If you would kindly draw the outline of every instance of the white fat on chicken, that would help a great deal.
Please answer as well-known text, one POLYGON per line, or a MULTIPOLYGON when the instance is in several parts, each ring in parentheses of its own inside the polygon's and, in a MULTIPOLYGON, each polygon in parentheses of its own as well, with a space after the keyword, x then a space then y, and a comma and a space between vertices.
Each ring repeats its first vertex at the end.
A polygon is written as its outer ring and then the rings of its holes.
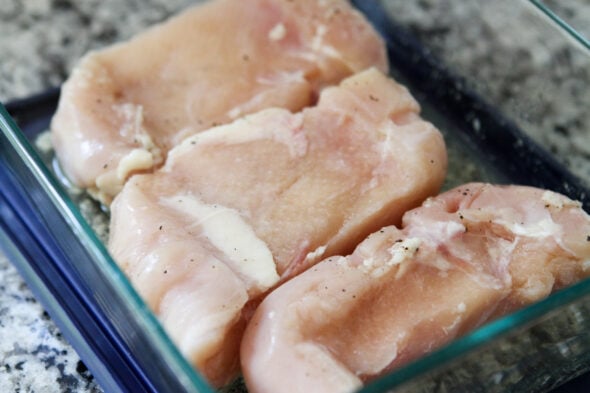
POLYGON ((295 2, 280 0, 214 0, 195 6, 125 42, 87 54, 79 63, 63 86, 59 105, 51 125, 53 143, 64 172, 73 183, 88 190, 107 205, 133 173, 150 171, 162 165, 169 150, 185 138, 215 125, 227 123, 241 116, 271 107, 280 107, 295 111, 314 103, 322 87, 339 83, 344 78, 372 66, 386 72, 388 68, 385 47, 382 40, 365 18, 345 0, 334 0, 321 4, 315 0, 299 0, 295 2))
POLYGON ((373 233, 359 245, 351 255, 330 257, 273 291, 258 307, 246 330, 241 347, 241 362, 248 391, 252 393, 273 392, 314 392, 347 393, 355 391, 365 383, 426 354, 491 320, 539 300, 560 289, 590 275, 587 266, 590 255, 590 216, 580 208, 580 204, 553 192, 522 186, 497 186, 473 182, 427 200, 422 206, 405 213, 401 229, 391 225, 373 233))
POLYGON ((151 174, 139 174, 132 177, 112 204, 109 250, 149 305, 163 320, 164 325, 180 348, 214 386, 220 386, 234 377, 238 369, 239 338, 254 307, 269 290, 305 270, 327 256, 351 252, 360 240, 387 223, 398 223, 404 211, 417 206, 426 198, 438 192, 446 173, 446 150, 441 133, 418 116, 419 106, 407 90, 375 69, 369 69, 343 81, 340 86, 323 89, 317 106, 295 113, 279 108, 267 109, 191 137, 170 151, 166 165, 151 174), (204 316, 213 313, 206 326, 194 327, 191 315, 204 316), (232 284, 217 285, 222 270, 232 284), (218 332, 204 335, 200 343, 196 332, 205 329, 218 332), (383 143, 390 143, 389 154, 383 154, 383 143), (202 279, 210 276, 215 268, 215 279, 202 279), (388 135, 380 132, 384 127, 390 130, 388 135), (206 283, 199 289, 193 282, 206 283), (169 315, 184 315, 176 320, 169 315), (220 340, 225 334, 231 339, 220 340))
POLYGON ((183 215, 193 222, 186 228, 200 228, 202 234, 213 246, 227 257, 228 264, 240 275, 255 283, 256 295, 267 290, 276 284, 279 280, 273 257, 265 242, 257 237, 253 229, 241 216, 236 210, 218 205, 207 205, 194 196, 188 195, 162 198, 160 204, 183 215))

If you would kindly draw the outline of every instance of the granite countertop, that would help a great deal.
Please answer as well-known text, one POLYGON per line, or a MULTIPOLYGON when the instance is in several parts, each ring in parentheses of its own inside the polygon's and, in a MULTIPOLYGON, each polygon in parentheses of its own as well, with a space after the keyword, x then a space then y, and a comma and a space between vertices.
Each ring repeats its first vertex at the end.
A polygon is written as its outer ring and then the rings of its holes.
MULTIPOLYGON (((78 59, 89 50, 123 40, 193 3, 195 0, 87 0, 83 1, 65 0, 3 0, 0 9, 0 103, 28 96, 58 85, 65 79, 78 59)), ((35 299, 5 256, 0 251, 0 392, 97 392, 102 391, 75 352, 63 338, 49 316, 35 299)), ((590 185, 590 128, 582 128, 579 135, 563 135, 559 132, 541 136, 538 141, 551 151, 590 185), (577 149, 574 158, 568 153, 574 137, 582 147, 577 149)), ((583 0, 564 2, 546 0, 561 16, 590 36, 587 22, 590 18, 590 4, 583 0)), ((577 110, 588 112, 590 101, 588 94, 576 92, 584 105, 577 110)), ((441 7, 438 11, 433 1, 420 1, 416 7, 431 7, 433 12, 445 12, 441 7)), ((407 12, 410 19, 416 10, 401 3, 399 12, 407 12)), ((447 34, 444 39, 451 39, 453 34, 447 34)), ((576 112, 576 108, 570 108, 569 114, 576 112)), ((414 27, 422 22, 415 21, 414 27)))

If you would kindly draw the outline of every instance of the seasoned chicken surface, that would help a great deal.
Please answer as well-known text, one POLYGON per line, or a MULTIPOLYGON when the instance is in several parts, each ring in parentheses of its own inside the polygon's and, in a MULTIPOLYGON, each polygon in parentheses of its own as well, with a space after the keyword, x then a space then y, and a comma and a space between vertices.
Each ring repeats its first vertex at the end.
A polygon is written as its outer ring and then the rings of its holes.
POLYGON ((327 256, 350 253, 360 240, 384 225, 399 223, 402 214, 438 191, 446 172, 446 150, 441 134, 430 124, 420 119, 418 105, 407 90, 375 69, 369 69, 343 81, 340 86, 323 89, 318 105, 295 114, 283 109, 268 109, 190 137, 171 150, 165 166, 152 174, 134 175, 112 203, 110 251, 183 352, 216 387, 232 379, 238 368, 239 341, 254 307, 267 292, 327 256))
POLYGON ((473 182, 428 200, 420 207, 404 214, 402 229, 390 226, 374 233, 361 243, 351 255, 330 257, 273 291, 259 306, 248 326, 241 347, 242 367, 248 390, 253 393, 272 392, 352 392, 364 383, 431 351, 492 319, 544 298, 552 292, 590 275, 590 218, 576 202, 554 192, 519 186, 495 186, 473 182))
POLYGON ((383 42, 367 21, 344 0, 216 0, 192 8, 166 22, 140 34, 128 42, 88 54, 79 64, 63 87, 58 109, 51 126, 55 150, 65 173, 76 185, 88 189, 98 198, 108 204, 131 174, 149 171, 163 163, 168 151, 186 137, 219 124, 227 123, 243 115, 271 107, 280 107, 295 111, 314 103, 322 87, 338 83, 343 78, 372 66, 387 72, 387 61, 383 42))

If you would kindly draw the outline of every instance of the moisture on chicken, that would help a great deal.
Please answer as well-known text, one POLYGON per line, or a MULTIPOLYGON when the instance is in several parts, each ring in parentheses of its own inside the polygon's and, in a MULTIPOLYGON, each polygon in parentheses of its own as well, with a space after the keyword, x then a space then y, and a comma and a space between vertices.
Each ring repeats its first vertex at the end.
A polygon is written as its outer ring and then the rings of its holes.
POLYGON ((58 108, 51 125, 55 150, 66 176, 77 185, 88 190, 99 199, 108 204, 131 174, 150 171, 162 164, 169 150, 187 136, 268 107, 280 107, 295 111, 314 103, 322 87, 338 83, 344 78, 372 66, 386 72, 388 67, 384 43, 366 19, 345 0, 248 0, 215 0, 192 8, 166 22, 140 34, 128 42, 90 53, 84 57, 63 86, 58 108))
POLYGON ((590 217, 581 209, 580 204, 554 192, 520 186, 495 186, 479 183, 465 185, 428 200, 421 207, 404 214, 402 230, 392 225, 376 232, 363 241, 350 256, 328 258, 277 289, 260 304, 245 333, 241 349, 243 372, 249 391, 253 393, 272 392, 352 392, 363 384, 435 349, 492 319, 544 298, 552 292, 590 275, 590 217))
POLYGON ((234 376, 239 367, 238 355, 241 336, 254 307, 268 290, 304 270, 326 256, 351 252, 360 240, 384 225, 399 222, 403 213, 437 192, 445 177, 447 158, 443 137, 431 124, 420 119, 418 105, 406 89, 375 69, 369 69, 322 91, 318 105, 294 114, 284 109, 267 109, 188 138, 170 152, 165 166, 153 173, 133 176, 112 203, 110 251, 140 293, 159 317, 179 348, 215 386, 221 386, 234 376))

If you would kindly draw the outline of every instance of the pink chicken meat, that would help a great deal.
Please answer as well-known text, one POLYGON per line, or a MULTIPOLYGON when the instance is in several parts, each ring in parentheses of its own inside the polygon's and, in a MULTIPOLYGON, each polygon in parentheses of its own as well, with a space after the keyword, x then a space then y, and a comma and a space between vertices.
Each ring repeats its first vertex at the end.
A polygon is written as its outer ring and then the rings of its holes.
POLYGON ((372 234, 348 257, 330 257, 277 289, 260 304, 245 333, 241 350, 243 372, 249 391, 253 393, 274 392, 352 392, 364 383, 431 351, 492 319, 544 298, 554 291, 590 275, 590 218, 576 202, 554 192, 519 186, 495 186, 473 182, 427 200, 421 207, 404 214, 402 230, 391 225, 372 234))
POLYGON ((168 151, 186 137, 219 124, 225 124, 241 116, 270 107, 280 107, 295 111, 314 103, 321 88, 372 66, 387 72, 387 61, 383 42, 367 21, 344 0, 248 0, 215 0, 188 10, 176 17, 141 34, 127 42, 85 56, 64 85, 58 108, 51 125, 54 147, 66 176, 77 185, 87 189, 99 199, 108 204, 131 174, 150 171, 163 163, 168 151))
POLYGON ((171 151, 165 166, 153 173, 132 176, 112 204, 110 251, 137 289, 157 315, 181 350, 216 387, 228 382, 238 370, 239 342, 252 309, 269 290, 311 266, 325 256, 351 252, 361 239, 386 224, 400 222, 403 212, 420 204, 425 198, 438 192, 446 172, 446 149, 441 135, 431 124, 420 119, 418 105, 406 89, 375 69, 369 69, 322 91, 318 105, 294 114, 284 109, 268 109, 188 138, 171 151))

